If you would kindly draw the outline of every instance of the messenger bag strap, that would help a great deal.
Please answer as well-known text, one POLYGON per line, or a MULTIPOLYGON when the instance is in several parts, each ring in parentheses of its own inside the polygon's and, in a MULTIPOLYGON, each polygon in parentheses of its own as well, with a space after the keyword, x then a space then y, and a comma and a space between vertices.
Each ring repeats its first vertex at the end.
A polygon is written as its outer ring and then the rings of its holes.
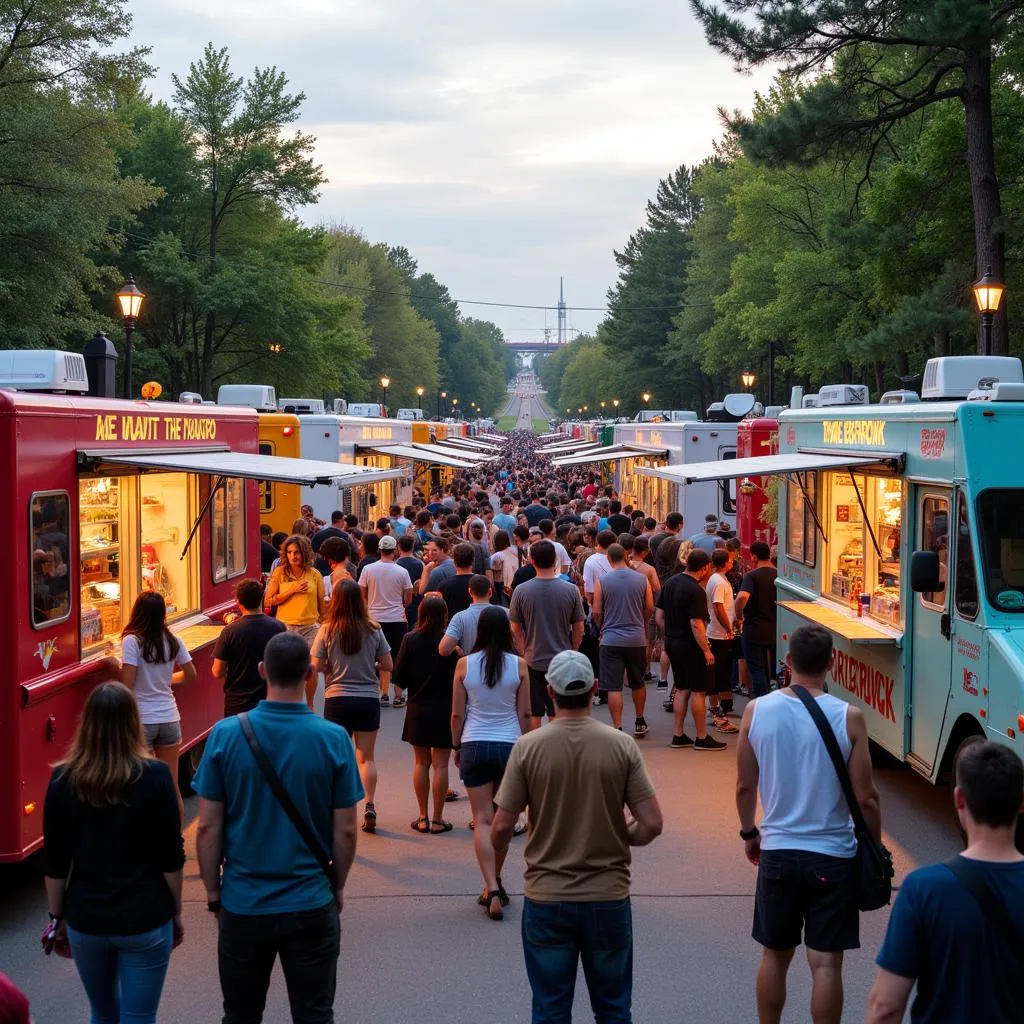
POLYGON ((271 791, 290 820, 309 851, 314 857, 333 886, 333 870, 332 861, 325 851, 312 829, 304 819, 287 792, 278 774, 261 745, 252 726, 248 713, 243 713, 237 716, 245 739, 271 791))
POLYGON ((825 715, 815 700, 802 685, 791 684, 789 688, 801 700, 815 724, 820 734, 833 765, 846 801, 857 834, 867 834, 869 831, 861 809, 853 791, 847 765, 844 759, 834 732, 825 715))
POLYGON ((1014 925, 1004 905, 981 876, 977 868, 970 860, 956 855, 942 864, 951 871, 970 893, 979 906, 985 918, 1015 956, 1020 967, 1024 969, 1024 939, 1014 925))

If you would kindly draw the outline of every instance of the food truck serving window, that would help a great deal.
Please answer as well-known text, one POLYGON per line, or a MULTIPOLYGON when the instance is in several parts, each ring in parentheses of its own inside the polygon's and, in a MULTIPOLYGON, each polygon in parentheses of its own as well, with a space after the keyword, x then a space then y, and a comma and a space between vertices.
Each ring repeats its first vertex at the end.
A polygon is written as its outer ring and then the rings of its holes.
POLYGON ((197 545, 193 545, 183 560, 180 554, 195 514, 194 478, 185 473, 157 473, 138 476, 82 477, 79 486, 79 525, 82 647, 85 652, 108 642, 117 643, 137 595, 145 590, 160 593, 166 601, 168 619, 177 618, 196 610, 199 601, 196 580, 197 545))
POLYGON ((1024 612, 1024 489, 985 490, 978 498, 978 503, 982 564, 989 601, 1003 611, 1024 612))
POLYGON ((246 567, 245 539, 246 535, 245 506, 245 482, 239 478, 229 478, 216 490, 211 511, 213 523, 212 538, 213 580, 218 583, 242 574, 246 567))
POLYGON ((32 496, 30 529, 32 577, 32 625, 38 629, 64 621, 70 613, 70 561, 69 538, 70 502, 67 492, 37 492, 32 496))
POLYGON ((899 591, 903 509, 903 482, 900 478, 851 474, 846 471, 823 473, 825 504, 824 518, 827 540, 823 569, 822 594, 856 608, 865 594, 864 607, 871 616, 889 624, 901 623, 900 595, 899 591))

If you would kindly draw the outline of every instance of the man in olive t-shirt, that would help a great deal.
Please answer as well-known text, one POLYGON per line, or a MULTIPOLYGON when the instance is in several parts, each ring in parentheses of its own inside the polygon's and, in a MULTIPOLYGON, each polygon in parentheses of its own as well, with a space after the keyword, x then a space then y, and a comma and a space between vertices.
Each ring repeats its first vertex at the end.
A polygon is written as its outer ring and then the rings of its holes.
POLYGON ((570 1021, 577 966, 582 959, 595 1019, 630 1020, 633 951, 630 897, 630 847, 649 844, 662 830, 662 814, 635 739, 590 718, 591 701, 597 685, 589 658, 575 650, 556 653, 545 671, 549 694, 557 710, 553 723, 520 737, 513 748, 495 801, 498 808, 490 834, 496 854, 506 851, 519 813, 529 807, 530 829, 526 847, 525 898, 522 929, 526 967, 533 994, 533 1020, 570 1021))

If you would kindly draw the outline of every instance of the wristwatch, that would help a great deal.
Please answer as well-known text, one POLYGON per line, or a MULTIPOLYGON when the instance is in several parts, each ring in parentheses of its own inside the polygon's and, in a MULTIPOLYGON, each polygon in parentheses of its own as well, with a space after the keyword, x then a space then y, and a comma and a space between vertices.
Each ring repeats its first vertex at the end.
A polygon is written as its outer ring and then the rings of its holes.
POLYGON ((740 830, 739 835, 742 841, 749 841, 757 838, 760 834, 759 830, 755 825, 750 831, 740 830))

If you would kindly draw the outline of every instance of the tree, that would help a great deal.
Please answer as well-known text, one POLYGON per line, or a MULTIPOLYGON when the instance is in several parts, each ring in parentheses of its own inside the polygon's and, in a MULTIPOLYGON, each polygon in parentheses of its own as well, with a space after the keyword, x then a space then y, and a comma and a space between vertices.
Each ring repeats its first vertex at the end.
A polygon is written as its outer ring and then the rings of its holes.
MULTIPOLYGON (((173 75, 175 108, 190 131, 198 155, 200 176, 207 205, 205 274, 215 280, 224 265, 219 259, 222 236, 231 221, 271 208, 289 211, 318 199, 318 189, 325 179, 321 168, 309 158, 316 140, 298 131, 285 136, 284 129, 297 120, 305 95, 286 93, 287 78, 275 68, 255 69, 249 81, 233 76, 226 47, 217 51, 209 42, 200 60, 191 64, 185 81, 173 75)), ((212 390, 214 362, 225 341, 224 331, 218 332, 218 308, 209 307, 204 318, 201 349, 198 354, 199 383, 204 394, 212 390)))
MULTIPOLYGON (((997 276, 1006 279, 1005 246, 993 135, 992 96, 993 54, 1018 20, 1021 4, 1015 0, 823 0, 796 4, 789 0, 724 0, 721 8, 701 0, 689 0, 711 43, 743 69, 778 60, 797 80, 829 69, 774 117, 760 122, 735 120, 746 152, 756 159, 773 161, 814 160, 829 152, 854 150, 865 153, 864 182, 870 180, 875 158, 886 151, 895 125, 933 105, 955 100, 963 107, 978 270, 990 265, 997 276)), ((1005 305, 997 320, 993 343, 996 354, 1009 351, 1005 305)))

